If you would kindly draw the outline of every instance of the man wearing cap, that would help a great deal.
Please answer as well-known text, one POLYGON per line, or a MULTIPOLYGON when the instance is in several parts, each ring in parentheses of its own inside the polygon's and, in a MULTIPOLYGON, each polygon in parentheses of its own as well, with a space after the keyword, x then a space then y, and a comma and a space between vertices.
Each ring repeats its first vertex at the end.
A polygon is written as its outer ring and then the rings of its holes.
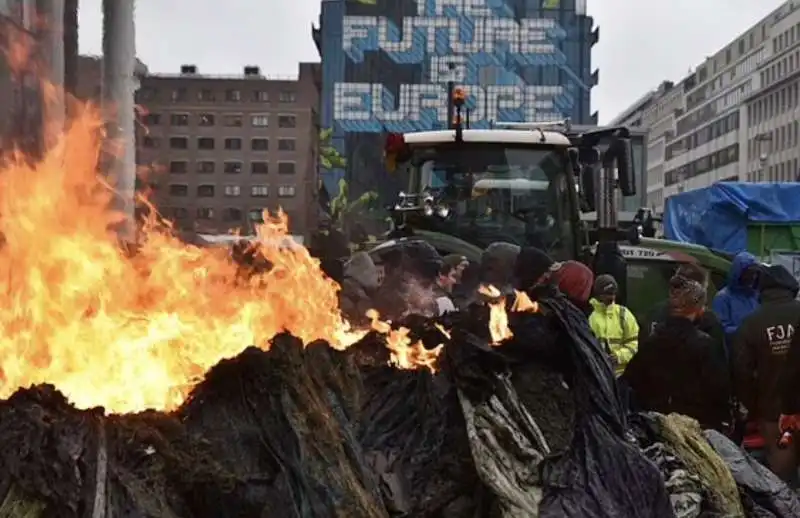
POLYGON ((592 330, 600 342, 606 346, 618 376, 623 373, 628 363, 637 351, 638 345, 639 325, 633 313, 625 307, 615 302, 618 291, 618 285, 613 276, 605 274, 597 276, 594 287, 594 297, 590 301, 592 312, 589 317, 589 323, 592 330))
POLYGON ((696 320, 704 313, 707 295, 705 287, 701 283, 680 275, 675 275, 670 280, 668 314, 666 320, 657 324, 652 334, 641 344, 641 348, 629 363, 621 379, 632 390, 634 403, 638 410, 659 412, 663 414, 678 413, 696 419, 703 428, 710 428, 726 433, 730 428, 729 398, 730 394, 730 379, 727 368, 714 357, 711 337, 697 328, 696 320))

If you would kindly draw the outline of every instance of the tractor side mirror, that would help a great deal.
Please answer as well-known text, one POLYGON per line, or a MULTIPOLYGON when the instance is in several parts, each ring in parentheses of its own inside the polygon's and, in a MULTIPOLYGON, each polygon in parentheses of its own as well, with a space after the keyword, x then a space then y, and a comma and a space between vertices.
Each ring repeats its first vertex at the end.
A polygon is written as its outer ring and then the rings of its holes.
POLYGON ((589 148, 583 148, 579 150, 580 174, 580 189, 585 206, 588 208, 588 212, 592 212, 596 210, 596 166, 600 160, 600 154, 598 148, 593 147, 589 148))
POLYGON ((611 144, 616 160, 618 183, 622 195, 627 197, 636 195, 636 187, 634 165, 632 145, 630 138, 618 138, 611 144))
POLYGON ((595 169, 590 165, 583 165, 581 168, 581 175, 580 175, 582 198, 589 212, 592 212, 596 210, 596 198, 595 175, 595 169))

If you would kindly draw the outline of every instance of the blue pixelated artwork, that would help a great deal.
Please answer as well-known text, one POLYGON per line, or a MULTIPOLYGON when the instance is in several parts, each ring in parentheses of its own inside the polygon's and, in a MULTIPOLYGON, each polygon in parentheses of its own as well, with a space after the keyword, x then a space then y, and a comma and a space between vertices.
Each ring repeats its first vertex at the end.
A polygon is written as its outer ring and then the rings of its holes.
MULTIPOLYGON (((344 16, 342 23, 342 50, 352 63, 362 63, 369 52, 382 51, 397 65, 415 65, 423 68, 426 80, 418 84, 389 85, 361 82, 336 82, 331 93, 333 108, 332 118, 336 131, 353 132, 407 132, 447 127, 447 83, 452 82, 465 88, 471 126, 477 128, 487 127, 495 121, 545 121, 561 119, 573 111, 576 97, 589 91, 589 87, 573 72, 561 48, 568 32, 551 18, 517 19, 505 0, 417 0, 417 17, 404 17, 399 25, 384 16, 344 16), (523 79, 523 72, 539 66, 556 67, 566 79, 556 84, 539 85, 523 79)), ((543 7, 553 8, 553 1, 544 0, 543 7)))

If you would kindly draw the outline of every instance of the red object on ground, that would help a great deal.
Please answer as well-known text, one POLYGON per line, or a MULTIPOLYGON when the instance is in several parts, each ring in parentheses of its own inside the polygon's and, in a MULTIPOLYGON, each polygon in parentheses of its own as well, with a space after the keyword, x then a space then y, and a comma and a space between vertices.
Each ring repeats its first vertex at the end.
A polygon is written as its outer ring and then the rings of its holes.
POLYGON ((792 445, 793 441, 793 437, 792 432, 786 430, 781 436, 778 441, 778 447, 782 449, 787 448, 792 445))
POLYGON ((765 444, 765 440, 761 434, 757 423, 753 422, 747 422, 745 430, 745 436, 743 442, 744 448, 748 450, 758 450, 764 448, 765 444))

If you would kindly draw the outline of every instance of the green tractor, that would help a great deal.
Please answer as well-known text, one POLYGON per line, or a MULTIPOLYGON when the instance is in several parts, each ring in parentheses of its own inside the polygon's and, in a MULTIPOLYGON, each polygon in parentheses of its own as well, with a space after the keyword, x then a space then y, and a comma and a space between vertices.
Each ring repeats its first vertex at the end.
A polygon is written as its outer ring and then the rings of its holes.
MULTIPOLYGON (((483 248, 496 241, 539 247, 558 260, 578 259, 590 265, 598 273, 611 273, 620 285, 620 299, 640 317, 667 295, 667 284, 678 263, 699 262, 711 272, 713 292, 722 287, 732 258, 698 246, 645 237, 651 224, 646 210, 632 221, 619 222, 617 207, 618 190, 622 196, 635 196, 635 169, 643 167, 643 134, 635 135, 626 127, 591 128, 570 126, 569 121, 554 123, 524 123, 497 125, 494 129, 469 129, 468 114, 461 114, 464 93, 454 88, 451 129, 388 135, 385 150, 387 168, 407 179, 408 191, 402 192, 392 210, 393 227, 389 239, 418 238, 429 242, 443 254, 460 253, 473 262, 479 261, 483 248), (589 213, 597 214, 593 222, 581 217, 589 213)), ((378 255, 388 244, 374 250, 378 255)))

